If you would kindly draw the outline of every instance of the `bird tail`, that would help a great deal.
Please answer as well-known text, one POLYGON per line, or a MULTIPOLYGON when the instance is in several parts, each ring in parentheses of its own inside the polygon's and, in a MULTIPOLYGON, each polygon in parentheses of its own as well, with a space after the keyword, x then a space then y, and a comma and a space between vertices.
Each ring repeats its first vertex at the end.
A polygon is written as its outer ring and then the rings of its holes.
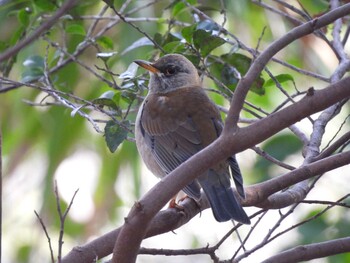
POLYGON ((209 170, 207 176, 198 179, 208 199, 212 209, 214 216, 217 221, 222 222, 227 221, 232 219, 244 224, 250 224, 250 220, 239 202, 236 198, 230 186, 230 181, 228 175, 219 175, 212 170, 209 170))

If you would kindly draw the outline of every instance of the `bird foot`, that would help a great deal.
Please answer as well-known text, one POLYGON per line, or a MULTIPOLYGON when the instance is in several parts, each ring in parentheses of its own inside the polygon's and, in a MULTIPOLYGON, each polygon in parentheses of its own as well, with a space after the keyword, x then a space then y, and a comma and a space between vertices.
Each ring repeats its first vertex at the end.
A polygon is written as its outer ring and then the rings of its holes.
POLYGON ((176 201, 176 196, 170 200, 169 207, 169 208, 173 208, 183 211, 184 209, 184 207, 178 204, 183 201, 187 198, 189 198, 186 194, 185 196, 177 200, 176 201))

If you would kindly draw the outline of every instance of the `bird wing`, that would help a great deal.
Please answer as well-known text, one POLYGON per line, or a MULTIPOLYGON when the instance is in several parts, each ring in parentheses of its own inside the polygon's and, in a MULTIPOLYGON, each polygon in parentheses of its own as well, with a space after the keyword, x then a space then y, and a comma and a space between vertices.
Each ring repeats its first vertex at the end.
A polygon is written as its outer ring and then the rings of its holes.
MULTIPOLYGON (((201 88, 181 88, 181 94, 177 90, 163 94, 149 94, 143 105, 139 125, 145 144, 148 146, 152 155, 166 175, 172 171, 182 163, 215 140, 222 133, 222 124, 219 111, 216 107, 209 99, 201 88)), ((242 180, 239 169, 234 157, 230 157, 227 162, 221 162, 210 169, 184 188, 185 193, 191 197, 198 200, 200 197, 200 186, 202 187, 212 207, 215 218, 219 221, 226 221, 230 219, 234 219, 243 223, 249 223, 249 219, 231 190, 230 185, 229 171, 228 167, 231 167, 233 177, 238 188, 243 191, 242 180)))
MULTIPOLYGON (((243 184, 243 180, 241 172, 235 157, 235 154, 227 159, 227 161, 229 165, 231 174, 235 184, 236 188, 237 191, 242 198, 245 198, 245 196, 243 184)), ((223 128, 223 125, 221 121, 214 120, 214 124, 218 134, 218 137, 221 133, 223 128)))
MULTIPOLYGON (((148 96, 141 113, 140 124, 141 133, 155 160, 165 173, 168 174, 181 164, 199 151, 204 148, 203 143, 198 128, 195 123, 192 116, 184 113, 184 108, 180 105, 175 105, 175 100, 168 97, 156 96, 148 96)), ((197 180, 195 180, 183 189, 185 193, 197 200, 200 198, 200 187, 197 180)), ((180 104, 184 104, 183 100, 180 104)))

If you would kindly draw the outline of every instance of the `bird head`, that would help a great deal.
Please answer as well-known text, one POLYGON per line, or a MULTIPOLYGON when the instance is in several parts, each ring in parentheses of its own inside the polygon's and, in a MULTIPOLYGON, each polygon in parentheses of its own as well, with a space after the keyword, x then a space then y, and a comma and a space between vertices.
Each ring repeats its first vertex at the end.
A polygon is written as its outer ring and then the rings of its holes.
POLYGON ((201 85, 197 70, 193 64, 185 57, 179 54, 170 54, 162 57, 153 63, 147 61, 141 60, 137 60, 133 62, 144 68, 150 72, 150 81, 149 85, 151 93, 166 93, 184 87, 195 86, 199 86, 201 85))

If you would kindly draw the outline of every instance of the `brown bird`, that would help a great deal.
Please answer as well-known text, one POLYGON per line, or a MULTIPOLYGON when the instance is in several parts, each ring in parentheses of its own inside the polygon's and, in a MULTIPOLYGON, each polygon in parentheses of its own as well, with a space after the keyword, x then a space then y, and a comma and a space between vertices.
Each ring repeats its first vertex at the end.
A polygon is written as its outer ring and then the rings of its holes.
MULTIPOLYGON (((163 178, 182 163, 214 141, 222 133, 223 125, 219 110, 206 94, 203 88, 195 66, 184 56, 177 54, 170 54, 162 57, 154 63, 140 60, 134 61, 140 66, 150 71, 149 92, 139 110, 136 122, 135 134, 137 147, 148 169, 158 177, 163 178)), ((183 190, 187 195, 196 200, 200 200, 200 188, 203 188, 211 206, 214 216, 219 223, 232 219, 249 225, 250 221, 232 190, 230 180, 230 172, 235 183, 237 191, 241 197, 245 197, 241 172, 234 156, 233 156, 213 167, 186 186, 183 190)))

